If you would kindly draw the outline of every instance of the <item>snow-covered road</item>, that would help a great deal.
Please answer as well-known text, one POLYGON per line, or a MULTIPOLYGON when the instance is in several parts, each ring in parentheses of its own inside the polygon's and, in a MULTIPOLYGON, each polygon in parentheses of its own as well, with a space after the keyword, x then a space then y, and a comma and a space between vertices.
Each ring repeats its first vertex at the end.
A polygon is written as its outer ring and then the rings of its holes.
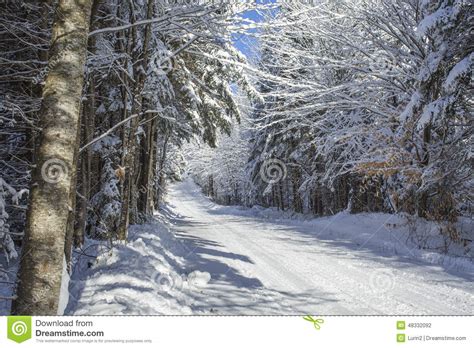
POLYGON ((455 267, 441 267, 411 256, 411 250, 406 250, 405 256, 394 255, 393 251, 371 246, 370 239, 377 239, 377 234, 386 233, 385 218, 372 224, 353 216, 339 216, 309 223, 281 219, 276 221, 254 216, 248 211, 215 205, 202 195, 197 187, 188 180, 172 187, 169 197, 169 203, 175 215, 173 229, 175 236, 185 249, 185 267, 188 272, 194 270, 205 271, 211 273, 211 280, 204 290, 196 296, 196 301, 193 305, 194 311, 224 314, 293 314, 297 313, 352 314, 473 314, 474 287, 472 270, 460 270, 455 267), (341 238, 347 232, 362 233, 362 239, 341 238))
MULTIPOLYGON (((474 265, 469 259, 446 257, 434 252, 407 248, 402 219, 386 214, 366 214, 352 215, 345 213, 334 216, 309 220, 283 219, 281 213, 269 210, 219 206, 203 196, 198 187, 189 180, 172 186, 168 198, 168 203, 155 222, 131 227, 128 244, 104 250, 94 263, 81 256, 69 287, 70 297, 67 314, 95 315, 148 314, 322 314, 395 314, 399 315, 442 314, 473 314, 474 294, 474 265)), ((98 242, 91 241, 93 248, 98 242)))

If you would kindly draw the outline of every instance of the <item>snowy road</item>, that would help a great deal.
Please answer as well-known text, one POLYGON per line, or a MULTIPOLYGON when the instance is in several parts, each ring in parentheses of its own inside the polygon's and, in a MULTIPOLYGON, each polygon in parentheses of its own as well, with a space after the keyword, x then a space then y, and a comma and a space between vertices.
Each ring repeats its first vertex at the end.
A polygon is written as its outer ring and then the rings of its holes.
MULTIPOLYGON (((474 266, 472 261, 444 256, 422 250, 411 250, 406 246, 401 219, 387 214, 344 214, 307 221, 283 219, 280 213, 269 210, 244 209, 216 205, 202 195, 199 188, 189 181, 173 185, 169 193, 168 203, 155 223, 131 226, 128 244, 119 244, 112 249, 104 248, 94 262, 90 263, 90 258, 81 257, 69 286, 70 298, 66 313, 80 315, 211 314, 327 314, 395 314, 399 315, 442 314, 473 314, 474 294, 474 266)), ((99 244, 92 242, 90 249, 99 244)))
POLYGON ((344 314, 473 314, 474 288, 472 269, 464 270, 431 264, 410 256, 410 249, 405 256, 396 255, 381 248, 371 247, 370 239, 377 239, 377 234, 386 233, 383 222, 368 224, 356 217, 352 217, 353 223, 338 217, 307 223, 290 220, 272 220, 254 217, 247 211, 215 205, 202 195, 194 184, 188 181, 172 187, 169 197, 170 206, 175 214, 173 232, 185 251, 184 258, 187 271, 208 271, 211 275, 211 281, 203 291, 195 294, 194 311, 221 314, 293 314, 297 313, 344 314), (340 236, 340 229, 354 229, 357 234, 360 227, 368 238, 357 242, 340 236))

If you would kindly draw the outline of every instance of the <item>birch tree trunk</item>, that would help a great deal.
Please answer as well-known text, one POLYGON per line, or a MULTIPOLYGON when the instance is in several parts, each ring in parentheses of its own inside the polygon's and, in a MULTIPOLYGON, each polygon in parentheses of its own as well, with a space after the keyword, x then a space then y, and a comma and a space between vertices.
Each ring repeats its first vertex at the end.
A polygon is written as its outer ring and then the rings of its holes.
POLYGON ((92 0, 60 0, 57 9, 57 16, 54 23, 49 63, 49 72, 44 86, 42 107, 40 113, 42 130, 36 165, 34 169, 30 194, 30 204, 28 210, 26 232, 22 254, 17 295, 12 307, 13 314, 32 315, 54 315, 58 313, 59 298, 64 262, 65 238, 71 208, 70 203, 71 192, 75 192, 74 177, 76 170, 75 155, 79 140, 80 110, 83 81, 83 72, 86 55, 87 41, 92 0))

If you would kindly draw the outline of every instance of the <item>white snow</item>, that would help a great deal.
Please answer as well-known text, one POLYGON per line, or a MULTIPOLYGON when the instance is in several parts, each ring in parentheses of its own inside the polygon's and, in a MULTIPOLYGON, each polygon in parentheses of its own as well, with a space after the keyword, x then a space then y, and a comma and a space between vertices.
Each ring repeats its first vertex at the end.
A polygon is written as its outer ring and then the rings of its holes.
POLYGON ((472 70, 472 67, 474 59, 474 52, 469 55, 455 65, 450 71, 443 85, 444 89, 451 90, 455 87, 455 82, 461 76, 468 73, 472 70))
POLYGON ((428 31, 437 25, 446 21, 450 16, 454 16, 455 14, 452 7, 448 7, 440 6, 438 10, 433 13, 426 16, 419 24, 417 30, 417 35, 420 37, 427 35, 428 31))
POLYGON ((172 186, 168 204, 155 223, 131 227, 129 244, 104 251, 90 269, 83 270, 84 262, 79 262, 70 287, 71 299, 67 314, 304 314, 308 313, 337 314, 471 314, 474 302, 474 266, 471 254, 456 258, 443 255, 433 251, 420 250, 406 240, 406 228, 401 217, 387 214, 368 214, 352 215, 344 213, 329 217, 306 220, 264 208, 248 209, 216 205, 203 195, 195 184, 188 180, 172 186))
POLYGON ((69 288, 70 277, 67 268, 67 263, 65 257, 63 259, 63 266, 61 282, 60 294, 59 295, 58 310, 57 315, 64 315, 64 312, 68 304, 69 297, 68 286, 69 288))
POLYGON ((421 96, 419 92, 415 92, 412 96, 410 102, 409 102, 400 116, 400 119, 403 123, 406 122, 413 113, 414 108, 419 106, 420 102, 421 96))

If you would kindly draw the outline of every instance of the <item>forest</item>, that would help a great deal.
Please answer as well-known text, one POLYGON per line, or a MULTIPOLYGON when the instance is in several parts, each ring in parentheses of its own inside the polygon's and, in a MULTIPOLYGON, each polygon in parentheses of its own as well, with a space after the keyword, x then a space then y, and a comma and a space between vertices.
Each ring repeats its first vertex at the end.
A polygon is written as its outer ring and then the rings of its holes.
MULTIPOLYGON (((473 153, 473 3, 465 0, 325 0, 303 1, 105 0, 2 0, 0 6, 0 313, 47 315, 65 314, 68 283, 84 258, 90 263, 102 259, 131 245, 135 230, 167 217, 168 199, 177 183, 193 181, 212 204, 269 211, 294 218, 326 219, 339 216, 395 216, 407 229, 407 237, 421 249, 427 248, 423 226, 431 225, 437 253, 448 255, 454 250, 472 268, 474 160, 473 153), (108 251, 101 255, 94 254, 89 247, 100 244, 108 251)), ((174 206, 186 200, 184 193, 174 206)))

